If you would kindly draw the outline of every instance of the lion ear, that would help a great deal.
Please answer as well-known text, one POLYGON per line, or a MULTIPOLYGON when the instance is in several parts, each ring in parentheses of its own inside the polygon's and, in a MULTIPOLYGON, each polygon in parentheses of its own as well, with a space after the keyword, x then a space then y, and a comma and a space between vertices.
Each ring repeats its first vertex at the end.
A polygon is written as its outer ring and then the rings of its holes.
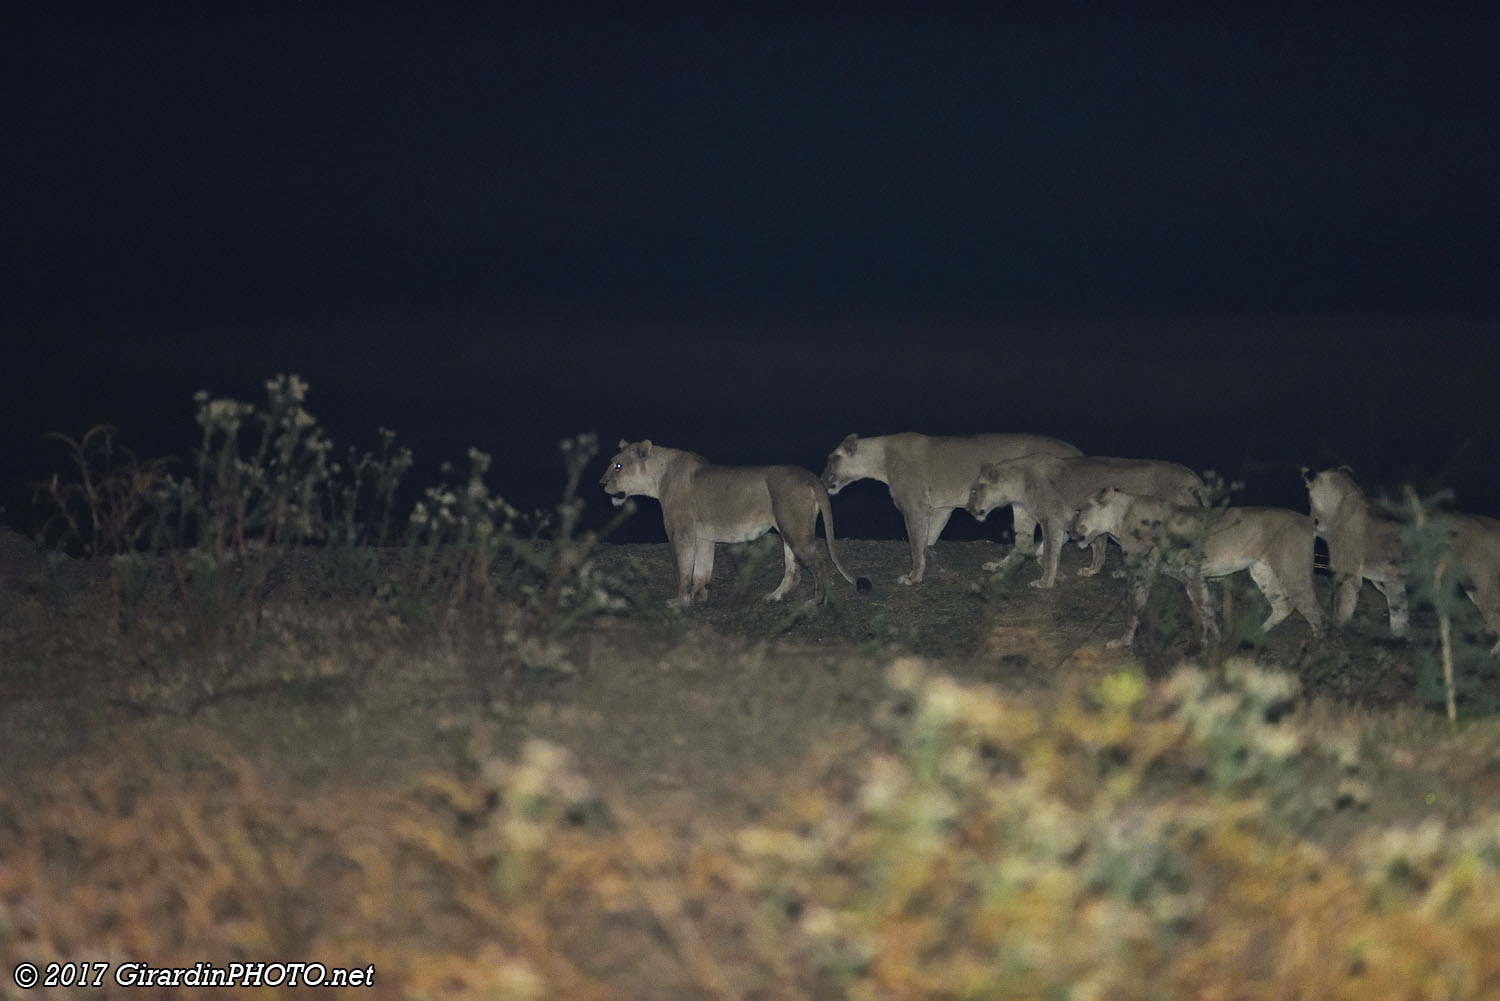
POLYGON ((652 442, 648 439, 643 439, 636 447, 637 454, 643 458, 648 457, 652 449, 652 442))
POLYGON ((1345 472, 1351 476, 1354 476, 1355 471, 1353 466, 1348 464, 1344 464, 1337 467, 1340 470, 1345 472))
POLYGON ((980 467, 979 474, 980 478, 987 479, 994 479, 998 473, 998 467, 996 463, 985 463, 980 467))
POLYGON ((844 438, 838 447, 838 450, 852 451, 857 446, 859 438, 857 434, 851 433, 844 438))
POLYGON ((629 447, 631 443, 622 437, 619 442, 617 447, 622 450, 623 450, 629 447))
POLYGON ((1300 468, 1301 475, 1305 483, 1310 484, 1313 479, 1310 468, 1304 465, 1300 468))

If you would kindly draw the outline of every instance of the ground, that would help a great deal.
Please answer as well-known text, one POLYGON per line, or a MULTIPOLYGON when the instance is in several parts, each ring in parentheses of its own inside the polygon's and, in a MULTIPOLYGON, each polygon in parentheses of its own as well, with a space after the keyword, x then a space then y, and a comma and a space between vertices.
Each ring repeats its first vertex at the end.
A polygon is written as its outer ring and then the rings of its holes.
MULTIPOLYGON (((62 668, 107 641, 86 635, 52 637, 42 645, 24 629, 45 593, 12 586, 0 641, 11 648, 0 679, 0 759, 6 762, 10 809, 48 796, 64 776, 85 776, 128 758, 161 775, 192 781, 206 746, 226 749, 305 798, 354 787, 398 792, 492 756, 513 757, 534 737, 572 750, 580 772, 618 813, 697 840, 753 824, 777 810, 818 753, 856 754, 876 744, 891 658, 914 653, 935 670, 1043 705, 1070 685, 1135 664, 1159 678, 1194 653, 1180 587, 1161 586, 1133 656, 1105 651, 1104 642, 1123 628, 1126 597, 1114 550, 1103 575, 1077 577, 1088 554, 1069 548, 1055 590, 1031 589, 1035 563, 1002 581, 980 571, 1005 548, 985 542, 939 543, 919 587, 894 583, 909 561, 904 542, 840 541, 844 565, 874 582, 867 595, 835 578, 826 607, 808 606, 809 582, 782 604, 761 601, 780 578, 780 546, 773 540, 722 550, 706 604, 681 614, 665 608, 674 584, 666 545, 601 546, 593 558, 602 571, 628 587, 630 607, 586 622, 519 674, 495 638, 441 632, 415 647, 399 625, 369 625, 330 602, 270 616, 266 654, 238 651, 240 673, 216 693, 139 652, 135 668, 124 650, 109 668, 62 668), (284 672, 290 650, 312 668, 293 679, 284 672), (319 618, 324 629, 307 632, 307 615, 319 618)), ((1433 817, 1458 826, 1500 794, 1500 773, 1491 744, 1444 743, 1444 724, 1418 693, 1419 650, 1383 636, 1378 598, 1367 590, 1352 634, 1319 642, 1296 615, 1267 636, 1228 628, 1228 649, 1289 669, 1303 681, 1302 711, 1337 728, 1358 713, 1385 749, 1365 770, 1361 812, 1328 814, 1311 834, 1334 846, 1373 822, 1401 823, 1433 817)), ((633 927, 612 944, 575 943, 590 973, 644 998, 662 975, 642 966, 643 931, 633 927)), ((1247 581, 1227 589, 1227 621, 1258 621, 1264 611, 1247 581)))
MULTIPOLYGON (((1028 563, 1006 582, 979 569, 1006 549, 986 542, 939 543, 930 557, 926 581, 912 588, 894 582, 910 560, 902 542, 841 540, 844 565, 874 584, 863 596, 835 576, 825 608, 810 607, 808 580, 783 603, 762 602, 781 576, 781 548, 773 539, 722 549, 707 602, 682 614, 665 609, 675 581, 666 545, 601 546, 594 559, 608 573, 631 584, 634 609, 594 620, 571 637, 567 667, 532 670, 517 684, 498 684, 484 664, 498 655, 454 638, 428 658, 386 648, 365 650, 366 664, 327 664, 327 685, 311 689, 245 683, 244 693, 201 702, 177 691, 144 697, 114 676, 100 689, 51 690, 44 676, 24 685, 17 670, 8 673, 0 719, 0 754, 14 774, 51 769, 59 759, 108 754, 123 732, 169 745, 183 729, 209 730, 272 769, 312 785, 356 776, 396 783, 452 762, 449 733, 474 730, 497 750, 513 748, 530 735, 545 736, 578 750, 589 774, 640 799, 648 811, 672 804, 687 812, 743 817, 764 806, 765 795, 820 737, 839 725, 859 726, 883 697, 881 675, 891 655, 905 651, 929 658, 957 677, 1020 692, 1045 692, 1070 673, 1099 669, 1105 640, 1122 630, 1127 600, 1117 550, 1099 577, 1077 577, 1088 555, 1070 547, 1053 591, 1029 588, 1036 564, 1028 563)), ((1407 645, 1381 637, 1379 597, 1366 588, 1353 641, 1364 663, 1363 678, 1319 681, 1330 644, 1313 644, 1306 623, 1295 615, 1267 637, 1246 638, 1242 649, 1302 672, 1315 693, 1375 706, 1415 703, 1414 657, 1407 645)), ((1194 651, 1179 587, 1162 582, 1135 653, 1150 674, 1162 675, 1194 651)), ((1257 622, 1264 611, 1247 578, 1230 590, 1241 614, 1257 622)))
MULTIPOLYGON (((780 578, 780 546, 767 540, 721 554, 707 603, 677 617, 654 607, 671 596, 675 578, 667 546, 607 546, 599 560, 640 585, 641 615, 602 623, 588 634, 578 673, 530 690, 524 715, 526 729, 577 749, 615 782, 658 809, 665 804, 735 819, 756 814, 781 777, 831 728, 862 725, 885 696, 882 674, 891 654, 902 650, 928 658, 956 677, 1042 698, 1073 674, 1101 673, 1120 660, 1103 645, 1123 630, 1128 599, 1118 551, 1111 549, 1105 571, 1091 579, 1077 576, 1089 554, 1071 547, 1065 551, 1056 587, 1048 592, 1027 586, 1040 571, 1029 561, 1004 582, 980 569, 1007 549, 987 542, 940 542, 930 556, 925 581, 915 587, 895 583, 909 565, 908 548, 901 542, 841 540, 840 555, 849 572, 872 579, 872 592, 863 596, 835 577, 827 608, 808 608, 809 583, 783 603, 761 602, 780 578)), ((1418 657, 1408 644, 1383 636, 1381 598, 1366 587, 1351 635, 1318 644, 1297 614, 1266 636, 1246 627, 1240 644, 1228 629, 1228 648, 1300 671, 1314 695, 1364 706, 1414 705, 1418 657), (1331 676, 1352 655, 1363 663, 1362 677, 1331 676)), ((1162 581, 1134 651, 1148 674, 1160 676, 1196 653, 1181 587, 1162 581)), ((1217 586, 1220 598, 1228 590, 1236 617, 1257 624, 1267 611, 1246 574, 1217 586)), ((1330 582, 1323 576, 1316 582, 1326 602, 1330 582)))

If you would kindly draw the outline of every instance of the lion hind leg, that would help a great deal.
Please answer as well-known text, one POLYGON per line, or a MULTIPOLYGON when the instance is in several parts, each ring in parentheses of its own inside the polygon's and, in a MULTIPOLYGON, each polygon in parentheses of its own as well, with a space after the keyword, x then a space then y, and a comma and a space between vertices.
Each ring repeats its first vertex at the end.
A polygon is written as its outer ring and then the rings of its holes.
POLYGON ((1218 640, 1221 634, 1217 618, 1213 613, 1207 580, 1202 574, 1195 571, 1185 570, 1180 576, 1199 629, 1201 645, 1206 646, 1218 640))
MULTIPOLYGON (((817 543, 816 522, 820 512, 818 488, 815 482, 806 489, 789 489, 781 492, 773 491, 772 502, 773 526, 782 539, 785 570, 781 584, 765 597, 767 601, 781 601, 795 586, 799 578, 799 566, 808 570, 813 577, 815 590, 814 601, 821 604, 825 595, 825 574, 817 543)), ((832 536, 831 512, 824 529, 832 536)))
POLYGON ((913 585, 921 582, 926 574, 927 550, 931 544, 929 538, 935 541, 945 526, 951 512, 930 512, 918 507, 902 508, 906 527, 912 563, 911 570, 897 578, 897 582, 904 585, 913 585))
MULTIPOLYGON (((813 580, 814 592, 808 603, 819 606, 826 602, 828 577, 827 568, 814 538, 810 537, 805 540, 794 540, 785 556, 790 561, 794 559, 807 569, 813 580)), ((789 567, 796 564, 789 562, 789 567)))
MULTIPOLYGON (((1500 585, 1489 584, 1466 589, 1466 594, 1479 611, 1486 626, 1491 633, 1500 634, 1500 585)), ((1500 656, 1500 637, 1490 651, 1492 655, 1500 656)))
POLYGON ((1250 575, 1270 605, 1270 613, 1260 626, 1262 632, 1268 632, 1291 615, 1294 608, 1293 603, 1274 570, 1265 563, 1255 563, 1249 569, 1250 575))
POLYGON ((1362 579, 1356 575, 1342 575, 1337 582, 1337 591, 1335 611, 1335 623, 1340 626, 1347 626, 1352 619, 1358 600, 1359 590, 1362 584, 1362 579))
POLYGON ((709 582, 712 576, 716 545, 713 540, 697 539, 693 543, 690 577, 691 583, 690 602, 700 603, 706 601, 709 582))
POLYGON ((1395 579, 1387 580, 1379 580, 1371 579, 1371 584, 1384 596, 1387 605, 1390 628, 1393 635, 1399 637, 1405 635, 1409 622, 1409 611, 1406 587, 1404 581, 1395 579))
POLYGON ((790 543, 783 535, 784 573, 783 578, 777 587, 762 599, 768 602, 780 602, 796 585, 799 578, 798 560, 790 543))
POLYGON ((1308 578, 1304 581, 1299 580, 1298 585, 1289 595, 1292 605, 1306 620, 1314 637, 1320 637, 1324 631, 1324 616, 1314 591, 1310 574, 1305 576, 1308 578))
POLYGON ((925 544, 928 549, 935 546, 952 515, 954 509, 931 509, 926 520, 926 531, 925 544))

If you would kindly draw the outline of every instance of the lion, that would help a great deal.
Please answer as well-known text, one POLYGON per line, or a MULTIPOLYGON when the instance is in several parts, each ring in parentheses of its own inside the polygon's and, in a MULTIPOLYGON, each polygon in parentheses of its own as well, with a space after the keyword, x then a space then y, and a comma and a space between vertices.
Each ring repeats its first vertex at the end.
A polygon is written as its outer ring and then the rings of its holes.
MULTIPOLYGON (((1346 466, 1313 474, 1303 468, 1315 530, 1328 543, 1330 568, 1337 588, 1335 621, 1342 626, 1351 621, 1363 580, 1370 580, 1386 599, 1392 635, 1405 635, 1409 621, 1406 580, 1410 560, 1402 537, 1403 522, 1379 510, 1359 488, 1346 466)), ((1479 612, 1488 630, 1500 636, 1500 521, 1488 516, 1448 511, 1432 517, 1448 534, 1448 555, 1444 561, 1479 612)), ((1490 653, 1500 657, 1500 637, 1490 653)))
MULTIPOLYGON (((1076 511, 1097 491, 1109 486, 1183 505, 1203 505, 1207 496, 1202 479, 1189 468, 1172 462, 1090 456, 1063 456, 1035 454, 985 465, 971 485, 967 510, 982 522, 993 509, 1011 504, 1017 517, 1040 524, 1044 540, 1039 558, 1044 564, 1042 576, 1031 582, 1031 586, 1046 589, 1054 587, 1062 550, 1076 511)), ((1099 535, 1091 541, 1095 554, 1090 566, 1078 571, 1083 576, 1095 576, 1103 567, 1105 538, 1099 535)), ((1004 561, 983 564, 985 570, 1005 570, 1021 555, 1013 551, 1004 561)))
POLYGON ((1460 585, 1479 611, 1488 630, 1498 636, 1489 653, 1500 658, 1500 520, 1482 515, 1455 512, 1437 516, 1451 531, 1450 541, 1451 565, 1460 585))
POLYGON ((1075 514, 1072 528, 1081 548, 1106 535, 1117 539, 1130 570, 1132 603, 1124 635, 1108 643, 1109 647, 1128 647, 1132 644, 1156 573, 1163 572, 1184 584, 1204 646, 1219 635, 1218 624, 1209 609, 1208 581, 1246 569, 1272 608, 1260 629, 1268 632, 1296 610, 1306 619, 1315 638, 1323 633, 1323 617, 1313 588, 1312 569, 1315 540, 1312 519, 1295 511, 1271 507, 1210 508, 1181 505, 1108 486, 1094 493, 1075 514))
MULTIPOLYGON (((921 582, 925 574, 928 548, 934 546, 953 512, 966 506, 972 481, 983 464, 1033 453, 1073 456, 1082 455, 1078 448, 1054 438, 1031 434, 987 434, 971 436, 931 436, 909 432, 864 438, 850 433, 829 456, 821 479, 830 494, 835 494, 852 482, 867 478, 886 483, 896 506, 904 518, 911 555, 911 569, 897 578, 898 583, 911 586, 921 582)), ((1035 552, 1035 523, 1017 511, 1014 534, 1016 549, 1024 553, 1035 552)))
POLYGON ((814 474, 798 466, 735 467, 714 465, 696 453, 653 444, 649 439, 633 443, 623 440, 600 482, 617 507, 631 496, 652 497, 661 503, 666 531, 678 568, 678 595, 668 603, 680 609, 706 599, 717 543, 749 542, 776 528, 783 542, 785 569, 782 581, 764 600, 779 601, 797 584, 799 563, 814 576, 814 604, 826 601, 825 575, 815 544, 817 516, 822 513, 828 554, 836 570, 861 593, 869 590, 868 579, 852 577, 843 567, 836 552, 833 516, 827 490, 814 474))
POLYGON ((1347 467, 1328 469, 1312 475, 1305 466, 1302 471, 1309 494, 1310 512, 1317 535, 1325 540, 1329 553, 1329 567, 1336 589, 1334 621, 1344 627, 1352 620, 1363 580, 1369 580, 1386 599, 1391 635, 1404 636, 1410 620, 1405 579, 1407 560, 1400 521, 1376 508, 1355 482, 1347 467))

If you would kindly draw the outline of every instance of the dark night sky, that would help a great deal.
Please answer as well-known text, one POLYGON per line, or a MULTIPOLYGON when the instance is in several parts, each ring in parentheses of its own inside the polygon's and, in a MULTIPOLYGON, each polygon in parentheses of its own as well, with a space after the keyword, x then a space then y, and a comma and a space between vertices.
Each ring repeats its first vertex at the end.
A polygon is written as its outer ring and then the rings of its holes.
MULTIPOLYGON (((725 462, 797 462, 814 468, 846 432, 1036 430, 1068 438, 1089 452, 1166 457, 1249 476, 1246 500, 1301 505, 1298 464, 1352 460, 1370 485, 1443 474, 1467 507, 1500 514, 1495 362, 1500 358, 1500 14, 1484 4, 1201 14, 972 13, 752 13, 705 15, 319 13, 267 4, 255 14, 0 14, 0 169, 7 195, 0 223, 0 318, 12 363, 0 411, 1 522, 30 527, 25 485, 54 464, 40 434, 116 422, 140 452, 184 454, 193 445, 192 391, 257 399, 268 374, 295 370, 312 382, 312 406, 340 444, 372 444, 376 426, 394 427, 429 467, 476 445, 503 457, 492 485, 529 507, 552 495, 555 441, 577 429, 683 445, 725 462)), ((853 490, 839 501, 841 534, 884 534, 897 524, 882 491, 853 490)))

